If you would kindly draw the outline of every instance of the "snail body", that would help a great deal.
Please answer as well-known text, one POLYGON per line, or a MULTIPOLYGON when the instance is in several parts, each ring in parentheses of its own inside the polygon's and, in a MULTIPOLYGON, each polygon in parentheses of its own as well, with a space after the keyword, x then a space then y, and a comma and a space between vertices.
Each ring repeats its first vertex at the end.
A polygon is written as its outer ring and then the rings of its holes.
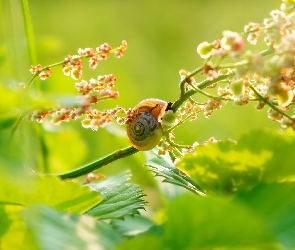
POLYGON ((164 101, 156 99, 146 99, 135 106, 133 110, 134 110, 136 114, 134 118, 127 123, 126 131, 127 129, 127 136, 132 146, 139 150, 146 151, 144 150, 149 150, 155 147, 160 142, 163 132, 161 123, 161 119, 165 112, 167 105, 168 104, 164 101))

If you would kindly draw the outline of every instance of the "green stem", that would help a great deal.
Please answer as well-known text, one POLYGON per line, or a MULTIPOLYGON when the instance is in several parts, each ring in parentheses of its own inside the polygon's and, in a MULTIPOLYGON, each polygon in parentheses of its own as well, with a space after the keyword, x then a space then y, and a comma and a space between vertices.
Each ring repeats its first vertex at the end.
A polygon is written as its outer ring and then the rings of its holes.
POLYGON ((292 121, 294 120, 293 118, 281 110, 271 102, 260 94, 255 88, 254 86, 250 84, 249 86, 252 90, 257 96, 258 98, 264 102, 274 110, 281 114, 282 115, 286 117, 292 121))
MULTIPOLYGON (((192 89, 180 95, 180 97, 172 104, 171 109, 174 113, 175 112, 180 108, 183 103, 193 95, 197 93, 198 91, 194 89, 192 89)), ((224 74, 226 75, 221 75, 216 78, 212 80, 209 80, 207 79, 197 85, 198 90, 199 89, 203 89, 207 87, 216 82, 218 82, 225 79, 230 75, 228 74, 224 74)))
POLYGON ((26 33, 26 38, 28 45, 28 50, 29 54, 30 62, 32 65, 36 64, 36 59, 35 42, 34 37, 32 24, 29 11, 28 1, 26 0, 21 0, 23 14, 24 20, 25 29, 26 33))
POLYGON ((100 159, 74 170, 70 171, 69 172, 57 175, 59 177, 62 179, 76 178, 77 177, 87 174, 96 170, 114 161, 134 154, 140 151, 135 148, 131 146, 124 148, 125 149, 118 150, 100 159))
POLYGON ((63 64, 64 62, 65 61, 60 61, 62 62, 55 63, 44 67, 38 72, 34 74, 33 75, 29 81, 26 85, 25 91, 26 90, 27 92, 33 83, 35 79, 42 71, 47 70, 52 67, 58 66, 63 64))
MULTIPOLYGON (((239 66, 243 66, 249 64, 249 61, 248 60, 244 60, 239 62, 233 63, 231 63, 218 65, 218 68, 237 68, 239 66)), ((260 54, 260 55, 264 57, 274 52, 275 51, 271 48, 264 50, 258 53, 260 54)))
POLYGON ((221 100, 232 101, 232 99, 223 97, 221 96, 214 96, 208 93, 207 93, 196 87, 191 83, 189 85, 197 92, 198 92, 206 96, 207 97, 211 98, 215 100, 221 100))
MULTIPOLYGON (((42 72, 45 70, 49 70, 47 69, 55 67, 58 66, 60 66, 64 64, 64 61, 59 61, 61 62, 54 63, 46 66, 42 68, 39 72, 35 73, 29 81, 26 86, 26 91, 28 91, 30 87, 33 83, 35 78, 42 72)), ((82 56, 77 56, 76 59, 80 59, 87 58, 91 57, 93 55, 80 55, 82 56)), ((120 47, 113 49, 108 53, 113 53, 117 51, 120 47)), ((96 53, 96 55, 98 55, 101 53, 96 53)))
MULTIPOLYGON (((37 61, 36 50, 33 28, 30 15, 28 1, 26 0, 21 0, 22 10, 24 19, 24 23, 28 48, 28 52, 31 65, 35 65, 37 61)), ((47 148, 45 142, 42 128, 36 128, 38 135, 39 133, 39 138, 42 156, 42 162, 43 170, 44 173, 48 172, 49 170, 47 159, 47 148)), ((24 117, 24 116, 25 115, 21 114, 14 127, 12 131, 12 136, 14 134, 18 126, 24 117)), ((37 73, 35 77, 34 75, 30 80, 31 84, 33 81, 38 74, 37 73)))
POLYGON ((10 136, 10 140, 11 140, 20 124, 23 120, 27 114, 28 113, 22 112, 24 113, 21 113, 12 127, 11 133, 10 136))
POLYGON ((175 125, 171 127, 165 131, 165 135, 166 133, 167 135, 178 127, 184 123, 189 120, 192 115, 188 116, 185 117, 185 118, 180 121, 175 125))
POLYGON ((180 82, 180 87, 181 95, 184 95, 186 90, 185 89, 185 83, 190 82, 190 78, 201 71, 203 67, 204 66, 200 67, 199 67, 194 70, 188 75, 180 82))

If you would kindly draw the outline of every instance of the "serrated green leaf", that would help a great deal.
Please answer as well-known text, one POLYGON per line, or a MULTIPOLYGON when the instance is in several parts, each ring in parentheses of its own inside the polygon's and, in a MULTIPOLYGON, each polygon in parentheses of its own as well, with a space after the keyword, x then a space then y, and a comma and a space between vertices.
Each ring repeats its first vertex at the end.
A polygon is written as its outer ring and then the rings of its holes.
POLYGON ((123 216, 138 214, 138 209, 143 209, 146 202, 141 198, 145 195, 140 188, 136 185, 127 183, 130 178, 130 174, 125 173, 121 173, 120 175, 109 177, 97 183, 87 184, 94 190, 99 191, 104 200, 94 207, 87 212, 87 214, 94 216, 99 219, 117 219, 125 217, 123 216))
POLYGON ((167 249, 269 249, 277 249, 275 240, 269 231, 267 225, 263 219, 253 211, 249 210, 246 206, 227 200, 223 200, 210 197, 201 198, 196 196, 190 196, 186 195, 177 199, 170 204, 167 215, 168 219, 164 226, 164 238, 166 242, 167 249))
POLYGON ((292 180, 295 175, 295 169, 292 162, 288 159, 295 151, 295 139, 273 133, 260 131, 254 131, 240 138, 237 143, 229 140, 225 140, 214 143, 208 143, 204 145, 197 146, 194 153, 185 155, 176 165, 187 173, 208 192, 219 193, 234 193, 238 191, 250 189, 261 182, 292 180))
POLYGON ((236 200, 246 205, 250 208, 256 213, 265 219, 266 223, 271 230, 277 238, 277 240, 283 244, 285 248, 283 249, 295 249, 295 183, 273 183, 271 184, 261 184, 257 186, 249 192, 239 194, 236 200))
POLYGON ((87 215, 82 215, 63 213, 54 210, 48 207, 34 206, 35 207, 30 207, 23 212, 24 218, 39 249, 46 250, 69 249, 75 250, 88 249, 113 249, 116 244, 121 240, 120 236, 107 224, 105 222, 99 221, 87 215))
POLYGON ((52 176, 24 176, 24 180, 17 181, 17 178, 11 179, 6 176, 5 178, 1 177, 0 176, 1 182, 0 203, 9 204, 19 204, 23 206, 27 206, 33 204, 45 204, 53 207, 61 211, 77 213, 83 213, 99 203, 102 199, 97 192, 91 191, 89 187, 83 186, 72 181, 64 181, 52 176))
POLYGON ((146 217, 137 215, 133 215, 135 216, 125 216, 123 220, 112 220, 110 224, 111 224, 114 229, 121 235, 126 236, 135 236, 141 233, 145 232, 150 228, 155 225, 151 220, 146 217))
POLYGON ((205 194, 201 188, 189 177, 184 173, 177 168, 175 166, 171 160, 167 157, 154 154, 154 158, 153 158, 145 163, 145 165, 149 167, 150 170, 156 174, 156 176, 160 176, 165 178, 164 181, 165 182, 171 183, 176 185, 181 186, 193 192, 198 194, 203 195, 205 194))

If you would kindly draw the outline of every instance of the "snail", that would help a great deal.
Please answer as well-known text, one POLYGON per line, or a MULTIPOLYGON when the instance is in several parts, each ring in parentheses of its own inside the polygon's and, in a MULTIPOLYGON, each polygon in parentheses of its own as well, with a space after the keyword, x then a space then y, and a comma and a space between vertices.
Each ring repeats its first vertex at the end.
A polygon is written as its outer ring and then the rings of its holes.
POLYGON ((126 127, 128 139, 132 146, 139 150, 145 151, 153 148, 158 145, 162 136, 163 132, 161 123, 161 119, 165 113, 168 103, 164 101, 157 99, 147 99, 142 101, 132 109, 137 113, 133 119, 127 123, 127 127, 126 127))

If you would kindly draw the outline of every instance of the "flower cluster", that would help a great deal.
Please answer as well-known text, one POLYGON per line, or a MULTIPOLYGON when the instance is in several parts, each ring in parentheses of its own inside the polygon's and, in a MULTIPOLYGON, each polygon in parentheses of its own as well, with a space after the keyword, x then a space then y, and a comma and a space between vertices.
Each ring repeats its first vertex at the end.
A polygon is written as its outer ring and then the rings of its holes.
POLYGON ((82 67, 83 69, 82 62, 80 56, 73 56, 69 55, 64 59, 63 63, 62 70, 65 76, 71 76, 73 79, 78 80, 82 75, 82 67))
POLYGON ((82 118, 82 126, 86 128, 90 128, 96 130, 100 127, 104 127, 108 124, 114 119, 120 124, 125 123, 129 118, 132 112, 119 107, 113 109, 102 111, 93 108, 92 106, 96 104, 101 100, 108 99, 117 98, 119 94, 117 91, 113 91, 112 89, 115 85, 116 78, 111 74, 108 75, 100 76, 96 79, 92 79, 88 82, 84 80, 76 83, 76 87, 78 91, 83 95, 78 97, 77 97, 76 101, 69 105, 49 110, 35 111, 30 114, 29 120, 33 121, 34 120, 40 123, 47 117, 51 117, 51 123, 58 125, 62 123, 62 122, 66 122, 80 118, 82 118), (119 115, 120 113, 127 117, 122 117, 119 115), (96 95, 90 95, 93 93, 99 93, 96 95))
POLYGON ((116 92, 112 91, 112 89, 115 85, 116 78, 115 78, 113 74, 108 74, 110 75, 98 76, 97 79, 91 78, 88 82, 85 80, 76 83, 75 86, 79 93, 83 95, 89 94, 95 92, 99 92, 100 97, 110 97, 115 98, 119 95, 118 94, 117 90, 116 92))
POLYGON ((211 114, 215 109, 219 109, 224 102, 232 101, 236 105, 244 105, 253 101, 257 102, 256 109, 260 110, 266 106, 269 106, 268 117, 273 120, 279 121, 283 127, 290 127, 295 128, 295 111, 290 111, 291 105, 295 105, 295 1, 284 0, 280 10, 275 10, 270 13, 270 17, 264 19, 263 24, 249 22, 244 28, 245 33, 241 34, 230 31, 223 31, 223 38, 210 42, 203 42, 198 46, 197 51, 201 58, 206 59, 201 72, 205 75, 207 80, 212 81, 220 76, 224 76, 223 84, 215 81, 213 85, 209 85, 205 87, 218 86, 216 95, 209 94, 203 91, 198 91, 198 82, 194 84, 196 92, 200 92, 211 99, 204 104, 186 104, 181 110, 188 115, 192 115, 192 109, 187 106, 195 105, 207 116, 211 114), (250 50, 244 51, 244 44, 246 40, 252 45, 256 45, 257 41, 263 34, 266 50, 259 53, 253 52, 250 50), (232 63, 222 64, 223 59, 227 57, 232 58, 232 63))
POLYGON ((52 68, 48 67, 43 68, 41 64, 39 64, 35 66, 32 65, 30 71, 30 73, 37 76, 38 75, 41 80, 44 80, 51 76, 52 72, 52 68))
POLYGON ((82 68, 83 70, 82 59, 85 58, 89 58, 89 67, 93 69, 97 67, 99 61, 107 59, 110 53, 112 53, 118 58, 123 57, 124 53, 127 48, 127 43, 124 39, 119 47, 113 49, 107 42, 99 46, 95 49, 91 48, 78 49, 77 55, 69 55, 61 62, 47 66, 48 67, 43 67, 39 64, 34 66, 32 65, 30 70, 31 74, 34 74, 35 76, 39 76, 41 80, 44 80, 50 76, 52 72, 52 67, 62 65, 62 69, 63 73, 67 76, 71 76, 73 79, 78 80, 82 75, 82 68))
POLYGON ((85 57, 89 58, 89 67, 93 69, 97 67, 99 61, 107 59, 110 53, 114 53, 117 58, 122 57, 124 52, 127 48, 127 42, 123 39, 122 44, 122 45, 117 48, 113 49, 112 48, 108 43, 105 43, 99 46, 95 49, 91 48, 87 48, 83 49, 79 48, 78 51, 78 55, 70 56, 70 55, 64 59, 63 66, 63 71, 65 75, 70 76, 74 79, 76 80, 80 78, 82 74, 82 62, 81 58, 85 58, 85 57))
POLYGON ((99 128, 102 128, 109 124, 114 120, 119 124, 125 124, 129 120, 132 115, 134 115, 131 109, 127 110, 121 107, 117 107, 112 109, 106 110, 99 110, 91 107, 93 104, 97 104, 98 101, 96 96, 87 96, 83 96, 78 100, 77 105, 64 107, 48 110, 37 110, 32 112, 27 118, 31 121, 36 121, 41 124, 47 117, 51 117, 50 122, 55 125, 59 125, 63 122, 67 122, 76 120, 81 119, 82 126, 85 128, 90 128, 95 131, 99 128))
MULTIPOLYGON (((116 77, 112 74, 98 76, 96 79, 92 78, 88 81, 84 80, 75 83, 75 87, 82 96, 78 96, 71 104, 65 105, 57 105, 58 107, 46 110, 35 110, 28 116, 29 120, 41 123, 43 122, 45 118, 50 117, 52 124, 58 125, 64 122, 68 122, 73 120, 82 119, 82 126, 86 128, 90 128, 96 131, 99 127, 103 127, 110 123, 114 119, 120 124, 126 123, 131 116, 132 111, 119 107, 113 109, 101 111, 92 107, 100 102, 99 101, 107 99, 113 99, 118 97, 120 94, 112 89, 115 87, 116 77)), ((109 54, 112 53, 118 58, 122 56, 127 48, 127 43, 124 39, 121 45, 114 49, 107 43, 102 44, 95 49, 90 48, 78 49, 78 55, 69 55, 60 63, 53 64, 49 67, 43 67, 39 64, 31 67, 30 72, 44 80, 46 78, 52 73, 51 67, 61 65, 63 72, 66 76, 70 76, 74 79, 79 79, 82 75, 82 58, 89 58, 89 67, 95 69, 99 61, 107 59, 109 54)))
POLYGON ((225 57, 225 56, 230 54, 232 57, 236 57, 240 55, 243 51, 244 47, 244 40, 242 36, 235 32, 234 32, 227 30, 223 32, 223 38, 220 40, 216 40, 211 43, 210 43, 206 41, 201 43, 197 48, 197 53, 204 59, 208 59, 211 57, 225 57))

